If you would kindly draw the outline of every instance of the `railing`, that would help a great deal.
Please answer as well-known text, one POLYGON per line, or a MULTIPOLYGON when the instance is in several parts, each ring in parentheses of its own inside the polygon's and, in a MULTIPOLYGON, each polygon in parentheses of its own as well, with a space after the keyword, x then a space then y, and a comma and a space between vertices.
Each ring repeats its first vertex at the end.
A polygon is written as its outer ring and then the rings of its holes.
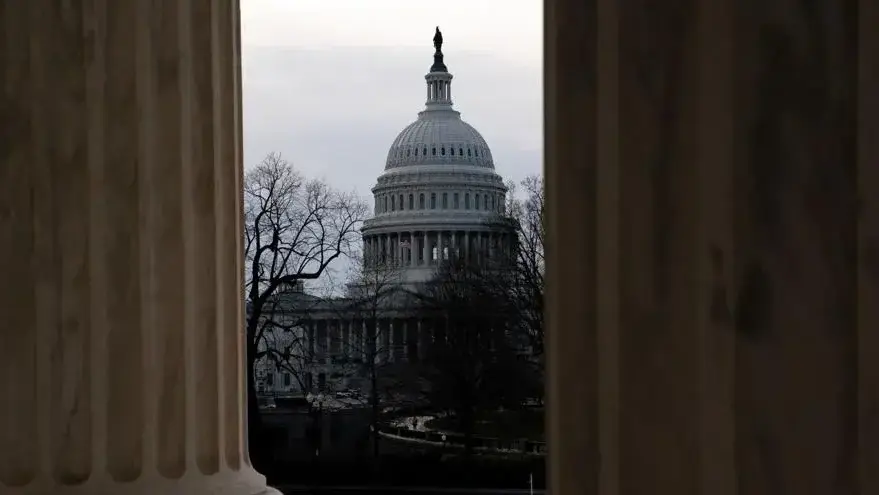
MULTIPOLYGON (((503 453, 516 453, 534 455, 545 455, 547 448, 545 442, 523 439, 505 440, 489 437, 475 436, 470 439, 475 450, 503 453)), ((464 434, 434 431, 418 431, 401 427, 384 428, 379 432, 386 436, 397 437, 401 439, 419 441, 447 447, 461 448, 465 446, 466 439, 464 434)))

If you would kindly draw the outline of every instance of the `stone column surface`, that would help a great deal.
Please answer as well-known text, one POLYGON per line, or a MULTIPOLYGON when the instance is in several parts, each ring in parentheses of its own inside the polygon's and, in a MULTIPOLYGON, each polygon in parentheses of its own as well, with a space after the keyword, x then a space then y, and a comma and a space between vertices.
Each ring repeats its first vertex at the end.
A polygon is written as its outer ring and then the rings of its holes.
POLYGON ((423 251, 423 257, 422 264, 426 266, 430 264, 430 258, 431 250, 430 252, 431 247, 429 239, 429 232, 425 230, 423 233, 423 243, 422 247, 423 251))
POLYGON ((546 1, 544 9, 546 238, 548 488, 551 493, 716 495, 879 494, 879 156, 879 4, 874 0, 811 3, 792 0, 546 1))
POLYGON ((174 495, 274 493, 250 464, 246 445, 243 366, 240 40, 238 1, 149 1, 58 2, 47 0, 11 0, 0 3, 0 112, 4 120, 0 142, 0 302, 0 494, 174 495))

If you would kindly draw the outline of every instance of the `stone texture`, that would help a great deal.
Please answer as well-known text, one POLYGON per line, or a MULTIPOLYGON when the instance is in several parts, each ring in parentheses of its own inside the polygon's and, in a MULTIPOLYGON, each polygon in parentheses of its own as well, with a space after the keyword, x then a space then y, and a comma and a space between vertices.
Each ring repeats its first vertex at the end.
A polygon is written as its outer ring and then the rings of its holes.
POLYGON ((105 1, 64 2, 11 0, 0 5, 3 36, 0 40, 0 108, 5 122, 0 147, 0 295, 5 311, 0 323, 0 398, 0 490, 4 493, 164 493, 263 493, 266 480, 250 467, 244 433, 241 278, 241 165, 241 128, 239 10, 238 1, 105 1))
POLYGON ((873 267, 877 221, 873 197, 879 195, 877 69, 875 58, 877 7, 866 1, 826 2, 703 0, 645 0, 580 2, 546 1, 546 172, 549 225, 548 324, 550 479, 555 493, 793 494, 876 493, 879 441, 876 416, 879 342, 870 330, 878 326, 879 286, 873 267))

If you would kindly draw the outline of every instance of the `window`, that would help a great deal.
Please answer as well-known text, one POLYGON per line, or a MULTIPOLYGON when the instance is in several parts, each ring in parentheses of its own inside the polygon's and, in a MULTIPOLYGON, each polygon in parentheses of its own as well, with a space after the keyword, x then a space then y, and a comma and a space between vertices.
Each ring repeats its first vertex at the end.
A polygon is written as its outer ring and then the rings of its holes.
POLYGON ((435 157, 436 153, 436 149, 434 146, 432 149, 432 155, 434 155, 435 157))
POLYGON ((383 212, 387 212, 388 210, 388 200, 387 196, 384 196, 384 200, 383 212))
POLYGON ((469 210, 470 208, 470 195, 469 193, 465 193, 465 197, 464 206, 466 210, 469 210))
MULTIPOLYGON (((485 210, 489 210, 489 197, 490 196, 486 195, 484 197, 484 208, 485 210)), ((492 209, 494 209, 494 197, 491 198, 492 209)))
POLYGON ((447 209, 448 207, 448 193, 443 193, 442 198, 442 207, 443 209, 447 209))
POLYGON ((470 148, 468 148, 467 153, 468 157, 472 156, 472 153, 470 148))
POLYGON ((417 147, 414 151, 414 156, 416 156, 417 158, 418 154, 418 150, 417 147))
POLYGON ((391 198, 391 211, 395 211, 396 209, 396 203, 395 201, 396 197, 392 195, 391 198))
POLYGON ((454 209, 458 209, 459 207, 459 192, 458 194, 457 192, 453 194, 453 207, 454 209))
POLYGON ((474 150, 475 157, 476 157, 480 156, 478 154, 478 149, 476 150, 474 150))
POLYGON ((274 373, 271 372, 266 375, 266 382, 268 386, 273 386, 274 384, 274 373))
POLYGON ((414 196, 413 194, 409 194, 409 204, 408 208, 411 210, 414 209, 414 196))
POLYGON ((283 376, 283 382, 285 387, 287 387, 291 386, 292 380, 291 382, 291 377, 290 373, 284 373, 283 376))
POLYGON ((463 154, 463 149, 461 148, 459 148, 459 156, 463 156, 464 152, 463 154))
POLYGON ((402 211, 404 208, 404 196, 405 195, 401 194, 399 196, 399 209, 402 211))
POLYGON ((444 155, 445 155, 445 149, 443 146, 441 149, 441 154, 444 155))
POLYGON ((435 193, 431 193, 431 199, 430 208, 432 209, 436 209, 436 195, 435 193))
POLYGON ((425 146, 423 149, 423 153, 422 153, 425 157, 427 154, 427 149, 425 146))
POLYGON ((450 148, 450 153, 453 157, 455 155, 455 151, 454 148, 450 148))
POLYGON ((477 192, 474 197, 474 205, 476 210, 479 210, 480 208, 480 196, 477 192))
POLYGON ((424 193, 421 193, 419 196, 419 209, 422 209, 422 211, 425 207, 425 197, 424 193))
POLYGON ((406 152, 406 156, 409 157, 410 155, 410 150, 407 149, 406 152))

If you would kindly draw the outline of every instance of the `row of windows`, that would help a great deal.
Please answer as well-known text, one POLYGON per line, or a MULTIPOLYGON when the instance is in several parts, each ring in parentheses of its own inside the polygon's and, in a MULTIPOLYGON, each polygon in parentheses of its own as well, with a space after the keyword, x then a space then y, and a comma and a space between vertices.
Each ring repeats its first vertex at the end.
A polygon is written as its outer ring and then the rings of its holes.
MULTIPOLYGON (((439 148, 433 146, 430 150, 432 156, 437 156, 439 151, 439 156, 445 156, 448 150, 449 156, 458 156, 463 157, 465 153, 465 149, 461 147, 456 148, 452 147, 447 148, 443 146, 439 148)), ((419 157, 419 148, 402 150, 398 148, 394 157, 399 158, 414 156, 419 157)), ((477 148, 472 149, 468 147, 466 150, 467 157, 479 157, 479 149, 477 148)), ((428 156, 428 148, 424 146, 421 150, 421 156, 428 156)))
MULTIPOLYGON (((490 211, 503 211, 503 195, 481 194, 477 193, 472 196, 472 204, 470 193, 463 193, 463 209, 470 209, 490 211)), ((416 210, 415 194, 408 194, 408 206, 405 194, 380 196, 376 201, 375 214, 393 211, 416 210)), ((451 209, 461 209, 461 194, 456 192, 451 194, 452 204, 451 209)), ((418 210, 427 209, 427 195, 421 192, 418 196, 418 210)), ((437 209, 437 193, 429 193, 429 209, 437 209)), ((441 209, 449 209, 449 193, 441 193, 441 209)))

